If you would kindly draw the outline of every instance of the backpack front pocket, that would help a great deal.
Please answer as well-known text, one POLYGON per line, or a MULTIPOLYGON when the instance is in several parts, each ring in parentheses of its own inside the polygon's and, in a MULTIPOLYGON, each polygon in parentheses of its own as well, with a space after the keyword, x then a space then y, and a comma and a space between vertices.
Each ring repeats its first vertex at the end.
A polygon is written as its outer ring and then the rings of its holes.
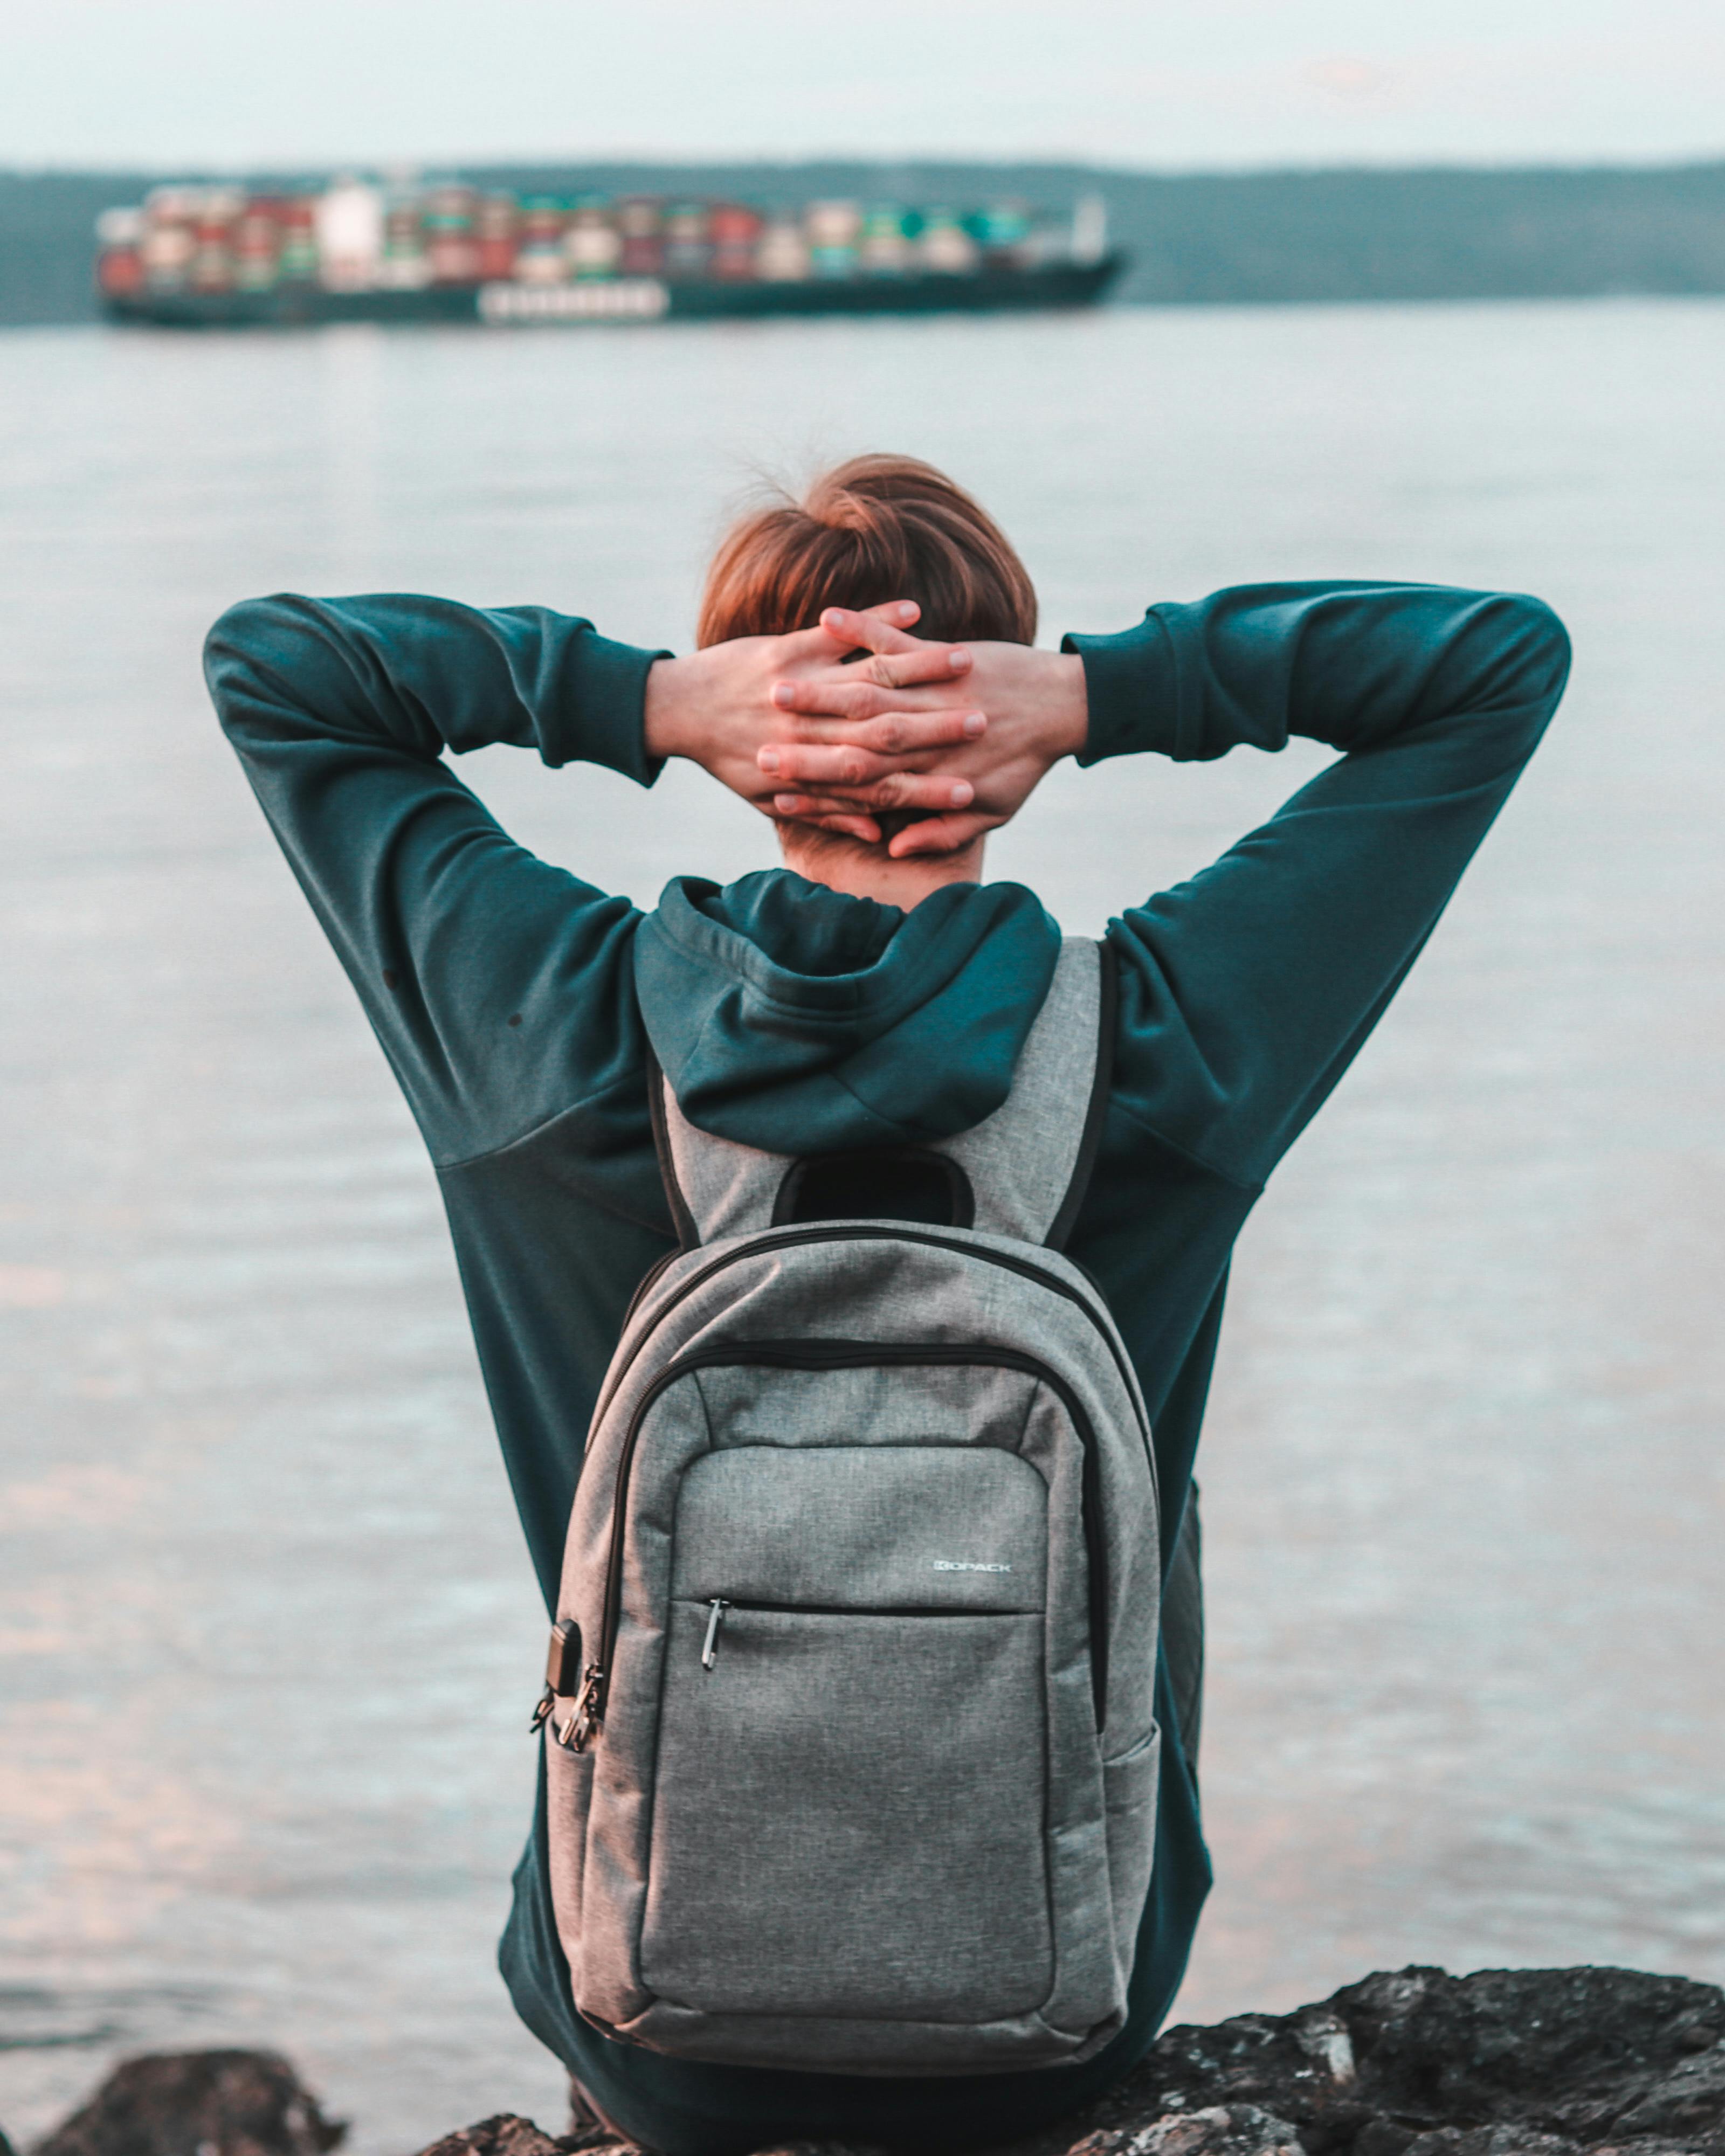
POLYGON ((1035 2009, 1050 1994, 1054 1974, 1045 1850, 1044 1622, 1040 1613, 949 1607, 914 1611, 773 1606, 717 1595, 674 1600, 670 1612, 640 1973, 664 1999, 711 2012, 978 2022, 1035 2009))

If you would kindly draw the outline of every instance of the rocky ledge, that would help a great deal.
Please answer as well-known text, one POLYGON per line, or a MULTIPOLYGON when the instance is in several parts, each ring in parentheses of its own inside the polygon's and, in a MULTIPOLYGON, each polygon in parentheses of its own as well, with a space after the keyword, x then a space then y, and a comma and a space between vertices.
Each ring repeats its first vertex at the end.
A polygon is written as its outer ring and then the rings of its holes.
MULTIPOLYGON (((1725 1994, 1712 1985, 1614 1969, 1484 1972, 1458 1979, 1432 1968, 1375 1974, 1288 2015, 1245 2015, 1209 2027, 1178 2026, 1165 2031, 1138 2067, 1102 2102, 1051 2132, 976 2156, 1725 2156, 1725 1994)), ((82 2109, 39 2145, 32 2156, 323 2156, 341 2136, 278 2058, 232 2051, 154 2057, 123 2065, 82 2109)), ((521 2117, 501 2115, 444 2137, 423 2156, 629 2156, 629 2146, 595 2128, 554 2138, 521 2117)), ((879 2156, 860 2144, 777 2147, 769 2156, 879 2156)))

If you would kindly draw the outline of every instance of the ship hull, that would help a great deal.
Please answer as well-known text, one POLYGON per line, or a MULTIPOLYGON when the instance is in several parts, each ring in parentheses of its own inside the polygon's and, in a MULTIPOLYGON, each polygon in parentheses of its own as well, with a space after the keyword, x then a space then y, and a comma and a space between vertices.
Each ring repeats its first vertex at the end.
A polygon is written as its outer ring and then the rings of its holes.
POLYGON ((291 328, 342 322, 477 324, 490 326, 566 326, 670 320, 1008 311, 1077 308, 1098 303, 1124 266, 1117 253, 1093 264, 1060 264, 968 274, 812 279, 794 282, 695 280, 622 278, 562 285, 495 284, 339 292, 313 285, 281 286, 268 291, 145 292, 103 295, 104 311, 110 321, 179 328, 291 328))

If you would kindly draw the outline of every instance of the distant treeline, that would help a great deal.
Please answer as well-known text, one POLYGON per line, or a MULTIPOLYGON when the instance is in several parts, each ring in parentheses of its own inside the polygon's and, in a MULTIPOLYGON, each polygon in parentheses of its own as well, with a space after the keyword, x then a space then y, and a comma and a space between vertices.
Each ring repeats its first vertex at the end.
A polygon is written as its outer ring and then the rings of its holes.
MULTIPOLYGON (((1171 304, 1503 298, 1637 293, 1725 293, 1725 162, 1663 168, 1353 170, 1158 176, 1059 165, 811 162, 793 165, 605 163, 586 166, 463 167, 461 177, 526 191, 719 194, 768 205, 832 196, 963 205, 1013 196, 1062 210, 1086 193, 1101 193, 1110 207, 1111 236, 1132 258, 1117 295, 1127 302, 1171 304)), ((196 179, 187 173, 0 173, 0 324, 91 320, 92 222, 101 208, 137 201, 160 178, 196 179)), ((253 174, 252 184, 316 184, 321 175, 253 174)))

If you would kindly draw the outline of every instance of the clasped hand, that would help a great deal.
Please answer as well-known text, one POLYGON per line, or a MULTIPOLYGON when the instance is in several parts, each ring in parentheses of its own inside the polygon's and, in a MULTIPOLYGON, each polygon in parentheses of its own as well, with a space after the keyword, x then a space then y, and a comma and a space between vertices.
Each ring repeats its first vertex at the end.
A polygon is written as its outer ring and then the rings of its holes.
POLYGON ((646 687, 645 741, 651 757, 681 756, 696 762, 767 816, 807 823, 875 843, 880 839, 880 813, 911 808, 922 815, 891 837, 888 851, 897 857, 957 851, 1012 818, 1055 761, 1084 747, 1088 713, 1080 660, 1018 644, 983 641, 957 644, 918 639, 909 633, 920 612, 913 601, 860 610, 828 609, 819 628, 784 636, 738 639, 652 666, 646 687))

